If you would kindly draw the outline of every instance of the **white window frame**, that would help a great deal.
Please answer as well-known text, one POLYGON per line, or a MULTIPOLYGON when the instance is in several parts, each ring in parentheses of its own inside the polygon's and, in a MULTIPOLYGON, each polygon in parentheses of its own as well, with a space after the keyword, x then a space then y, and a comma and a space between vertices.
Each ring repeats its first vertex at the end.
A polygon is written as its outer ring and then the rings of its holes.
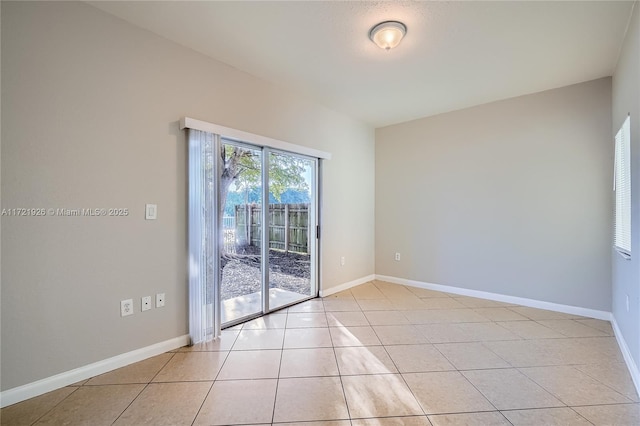
POLYGON ((628 260, 631 256, 631 163, 630 148, 631 144, 630 125, 630 116, 628 115, 617 133, 615 137, 615 155, 614 178, 615 204, 614 241, 614 246, 618 253, 628 260))

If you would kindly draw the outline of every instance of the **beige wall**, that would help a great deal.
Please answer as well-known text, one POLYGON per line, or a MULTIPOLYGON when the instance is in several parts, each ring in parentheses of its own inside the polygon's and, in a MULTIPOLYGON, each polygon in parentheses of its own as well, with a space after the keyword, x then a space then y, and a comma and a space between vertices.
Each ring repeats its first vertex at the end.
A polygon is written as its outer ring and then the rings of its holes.
POLYGON ((613 86, 612 126, 610 137, 613 138, 628 114, 630 114, 631 134, 632 216, 632 255, 630 260, 623 259, 615 250, 611 250, 613 266, 613 314, 624 338, 634 359, 636 367, 640 366, 640 258, 637 254, 640 250, 640 232, 637 231, 640 225, 640 185, 634 184, 640 181, 640 35, 640 3, 636 2, 624 43, 613 78, 613 86), (629 300, 629 310, 626 304, 627 296, 629 300))
POLYGON ((611 205, 612 199, 611 78, 598 80, 413 121, 376 130, 376 273, 391 276, 607 311, 611 310, 611 205), (394 252, 401 252, 401 262, 394 261, 394 252))
POLYGON ((128 24, 83 3, 16 3, 2 2, 2 207, 66 208, 127 207, 132 213, 125 218, 57 217, 2 217, 2 386, 4 390, 187 333, 187 274, 186 270, 187 180, 185 134, 178 129, 178 119, 183 115, 331 152, 334 158, 324 164, 323 282, 325 289, 374 273, 374 131, 367 126, 128 24), (165 291, 167 307, 140 313, 140 297, 165 291), (135 299, 136 315, 124 318, 119 317, 119 301, 126 298, 135 299), (144 221, 144 203, 158 204, 158 221, 144 221), (339 267, 339 256, 346 256, 346 266, 339 267))

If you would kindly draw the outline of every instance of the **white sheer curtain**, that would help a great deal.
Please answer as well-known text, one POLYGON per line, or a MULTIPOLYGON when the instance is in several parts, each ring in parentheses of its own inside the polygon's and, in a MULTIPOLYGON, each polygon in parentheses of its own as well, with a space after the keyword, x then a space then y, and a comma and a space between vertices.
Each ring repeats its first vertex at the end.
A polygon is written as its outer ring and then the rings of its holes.
POLYGON ((219 194, 216 179, 220 165, 220 155, 215 155, 220 149, 220 135, 188 128, 189 150, 188 158, 189 174, 189 219, 188 223, 189 261, 189 332, 192 345, 217 338, 220 333, 219 290, 219 245, 217 241, 219 216, 217 207, 219 194))

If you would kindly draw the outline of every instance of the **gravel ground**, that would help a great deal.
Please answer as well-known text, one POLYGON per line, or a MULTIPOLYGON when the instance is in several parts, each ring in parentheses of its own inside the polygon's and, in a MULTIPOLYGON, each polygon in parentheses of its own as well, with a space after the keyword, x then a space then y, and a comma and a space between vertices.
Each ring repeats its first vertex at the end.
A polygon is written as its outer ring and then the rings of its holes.
MULTIPOLYGON (((222 299, 224 300, 260 291, 261 278, 260 263, 260 256, 256 254, 257 250, 249 250, 245 249, 244 254, 234 255, 225 261, 222 272, 222 299)), ((310 294, 310 256, 294 253, 286 253, 271 249, 269 255, 270 264, 269 279, 271 288, 278 288, 302 294, 310 294)), ((255 249, 251 247, 247 249, 255 249)))

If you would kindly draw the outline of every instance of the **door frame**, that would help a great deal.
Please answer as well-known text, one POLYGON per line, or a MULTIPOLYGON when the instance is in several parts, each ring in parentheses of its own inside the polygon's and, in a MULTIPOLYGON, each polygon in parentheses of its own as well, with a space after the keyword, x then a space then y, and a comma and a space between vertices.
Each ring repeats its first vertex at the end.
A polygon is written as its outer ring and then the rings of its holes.
MULTIPOLYGON (((321 158, 254 143, 250 141, 239 140, 221 135, 219 139, 220 149, 226 144, 243 147, 261 152, 261 187, 262 191, 261 216, 261 306, 262 310, 221 324, 222 330, 314 298, 318 297, 320 289, 320 207, 321 182, 320 178, 321 158), (311 196, 309 213, 309 220, 310 276, 311 294, 296 301, 273 308, 270 307, 269 270, 269 192, 269 159, 271 153, 296 157, 312 162, 311 185, 311 196)), ((216 310, 220 312, 222 308, 222 296, 221 292, 222 280, 222 270, 218 260, 216 276, 220 277, 216 285, 220 295, 216 310)), ((219 218, 216 232, 222 235, 222 218, 219 218)), ((220 182, 216 180, 216 184, 218 194, 220 182)), ((217 204, 225 201, 218 197, 217 204)), ((216 208, 216 213, 220 208, 216 208)))

